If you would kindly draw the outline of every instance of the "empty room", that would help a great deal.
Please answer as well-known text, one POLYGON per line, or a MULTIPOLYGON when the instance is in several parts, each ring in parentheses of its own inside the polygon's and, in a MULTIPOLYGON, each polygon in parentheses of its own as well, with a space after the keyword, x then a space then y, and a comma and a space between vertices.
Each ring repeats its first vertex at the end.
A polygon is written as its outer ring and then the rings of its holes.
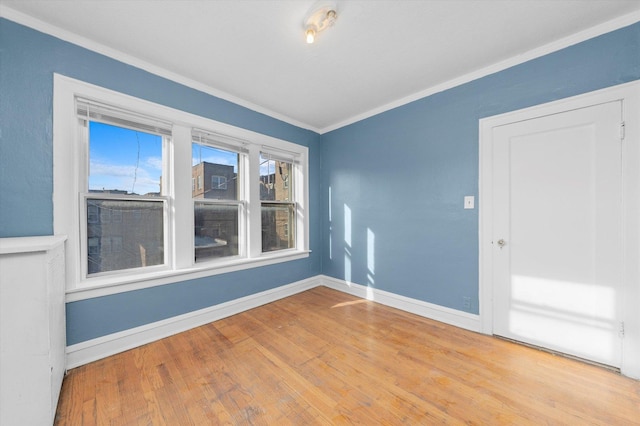
POLYGON ((313 424, 640 425, 640 1, 631 0, 0 0, 0 426, 83 425, 302 425, 313 424))

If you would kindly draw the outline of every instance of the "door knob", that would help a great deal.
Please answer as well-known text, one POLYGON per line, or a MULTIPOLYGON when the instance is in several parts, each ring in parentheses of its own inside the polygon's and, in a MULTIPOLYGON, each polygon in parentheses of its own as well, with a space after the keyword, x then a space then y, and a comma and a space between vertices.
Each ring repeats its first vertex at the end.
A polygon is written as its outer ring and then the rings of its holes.
POLYGON ((498 247, 502 249, 506 244, 506 241, 503 239, 499 239, 497 242, 498 247))

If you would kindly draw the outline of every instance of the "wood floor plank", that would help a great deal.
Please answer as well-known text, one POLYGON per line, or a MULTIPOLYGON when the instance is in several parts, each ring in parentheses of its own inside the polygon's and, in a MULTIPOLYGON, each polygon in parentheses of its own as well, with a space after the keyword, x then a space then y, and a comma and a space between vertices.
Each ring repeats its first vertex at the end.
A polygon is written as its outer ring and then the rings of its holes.
POLYGON ((474 333, 321 287, 71 370, 65 378, 57 414, 56 425, 288 425, 375 424, 590 425, 640 425, 640 383, 612 371, 497 338, 474 333))

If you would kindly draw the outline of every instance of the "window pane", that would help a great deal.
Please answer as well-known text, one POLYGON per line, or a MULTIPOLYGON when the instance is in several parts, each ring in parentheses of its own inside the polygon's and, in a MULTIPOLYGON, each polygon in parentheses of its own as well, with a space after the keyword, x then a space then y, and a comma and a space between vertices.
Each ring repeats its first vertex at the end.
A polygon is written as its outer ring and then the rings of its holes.
POLYGON ((237 179, 239 167, 239 153, 228 151, 197 143, 192 143, 192 182, 198 182, 194 189, 192 184, 192 194, 193 198, 201 198, 225 200, 238 200, 238 190, 237 179))
POLYGON ((226 190, 227 188, 227 178, 224 176, 222 176, 215 175, 210 178, 212 179, 211 186, 213 190, 226 190))
POLYGON ((160 201, 141 201, 86 199, 87 219, 88 274, 148 266, 160 265, 164 264, 164 240, 163 229, 164 203, 160 201), (111 220, 115 217, 120 218, 116 221, 111 220), (91 215, 92 210, 98 213, 91 215))
POLYGON ((87 211, 87 217, 88 223, 92 224, 95 223, 99 223, 99 217, 98 208, 94 205, 89 205, 87 211))
POLYGON ((292 163, 288 162, 269 159, 268 154, 261 153, 260 160, 260 199, 267 201, 293 201, 292 194, 292 186, 291 182, 292 176, 292 163))
POLYGON ((160 136, 97 122, 89 122, 89 191, 116 194, 132 194, 156 196, 161 194, 162 156, 162 137, 160 136))
POLYGON ((195 261, 199 262, 229 256, 238 255, 238 229, 239 205, 230 205, 212 204, 201 202, 195 202, 195 261))
POLYGON ((267 252, 291 248, 295 248, 295 208, 293 204, 278 204, 262 203, 262 251, 267 252))

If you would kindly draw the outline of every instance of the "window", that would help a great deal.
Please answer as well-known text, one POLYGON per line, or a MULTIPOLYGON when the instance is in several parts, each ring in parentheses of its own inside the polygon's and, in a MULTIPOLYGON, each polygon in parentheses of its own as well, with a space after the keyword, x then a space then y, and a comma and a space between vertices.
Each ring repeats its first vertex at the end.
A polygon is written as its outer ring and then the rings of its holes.
POLYGON ((99 223, 99 211, 97 206, 95 205, 89 205, 87 208, 87 220, 89 224, 94 224, 99 223))
POLYGON ((226 190, 227 188, 227 178, 224 176, 217 176, 213 175, 215 176, 211 176, 211 189, 214 190, 226 190))
POLYGON ((94 224, 87 224, 85 231, 88 239, 101 238, 101 249, 93 254, 89 252, 87 259, 87 274, 90 275, 105 272, 162 265, 165 263, 164 254, 164 226, 165 204, 164 200, 151 200, 133 199, 125 197, 119 198, 95 198, 92 193, 84 198, 89 207, 97 207, 99 211, 121 210, 123 220, 119 223, 113 221, 94 224), (122 235, 126 237, 121 240, 119 254, 114 256, 113 250, 104 250, 105 244, 111 248, 110 239, 116 235, 122 235), (139 211, 144 220, 138 221, 131 220, 135 217, 132 210, 139 211))
POLYGON ((88 253, 85 266, 87 276, 106 272, 165 265, 165 233, 166 199, 162 198, 161 177, 163 173, 163 152, 170 135, 170 125, 149 127, 149 120, 125 111, 82 99, 77 99, 77 109, 80 126, 87 128, 85 144, 88 148, 88 160, 85 192, 81 194, 87 210, 87 221, 81 225, 81 233, 87 241, 96 237, 100 240, 99 249, 88 253), (126 239, 122 241, 122 248, 117 254, 112 251, 111 238, 115 235, 127 235, 126 239), (143 223, 134 223, 132 210, 139 210, 144 217, 143 223), (99 220, 95 221, 96 213, 99 220))
POLYGON ((302 146, 221 123, 60 76, 54 75, 54 232, 68 236, 66 263, 69 301, 98 296, 308 257, 308 207, 307 148, 302 146))
POLYGON ((295 248, 295 240, 293 236, 295 229, 296 205, 291 187, 288 183, 292 178, 293 162, 274 154, 261 152, 260 157, 260 189, 262 228, 262 251, 267 252, 295 248))
POLYGON ((99 238, 97 237, 90 237, 88 240, 88 252, 90 256, 93 255, 99 255, 99 238))
POLYGON ((226 145, 216 139, 214 135, 201 132, 194 132, 192 146, 192 172, 200 176, 209 176, 211 184, 202 191, 193 192, 194 204, 194 229, 195 261, 200 262, 225 257, 238 255, 243 247, 239 244, 241 240, 240 229, 245 227, 246 220, 243 207, 244 203, 244 195, 241 187, 238 183, 238 177, 243 174, 244 155, 247 151, 243 148, 226 145))

